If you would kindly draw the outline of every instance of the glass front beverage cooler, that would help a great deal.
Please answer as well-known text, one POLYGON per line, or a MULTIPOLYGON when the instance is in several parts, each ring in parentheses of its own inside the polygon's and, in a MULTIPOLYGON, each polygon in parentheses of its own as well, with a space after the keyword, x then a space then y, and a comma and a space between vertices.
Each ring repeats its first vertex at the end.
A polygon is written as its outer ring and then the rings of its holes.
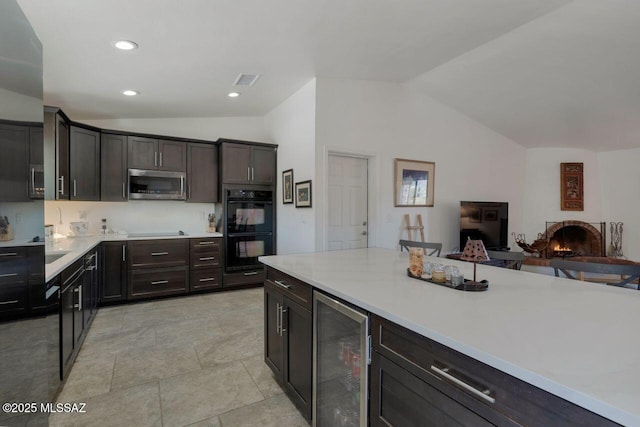
POLYGON ((313 331, 314 335, 313 380, 313 426, 350 427, 367 426, 368 386, 368 367, 370 360, 369 318, 364 312, 314 290, 314 320, 313 331))

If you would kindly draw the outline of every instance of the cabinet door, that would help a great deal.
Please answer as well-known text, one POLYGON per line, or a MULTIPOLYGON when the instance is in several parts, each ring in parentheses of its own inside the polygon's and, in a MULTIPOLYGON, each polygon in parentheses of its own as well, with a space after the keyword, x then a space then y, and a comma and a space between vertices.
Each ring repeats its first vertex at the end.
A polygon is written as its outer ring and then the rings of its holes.
POLYGON ((285 391, 292 401, 299 409, 306 419, 311 420, 312 400, 312 317, 311 312, 284 296, 284 307, 282 316, 285 356, 284 381, 285 391))
POLYGON ((74 348, 78 347, 82 333, 84 329, 84 309, 83 305, 84 301, 83 296, 83 291, 85 291, 83 284, 83 279, 79 278, 76 283, 73 290, 73 301, 74 305, 73 314, 73 336, 74 348))
POLYGON ((27 278, 29 286, 29 310, 40 310, 46 308, 46 301, 44 275, 45 271, 45 252, 44 245, 40 246, 31 246, 27 247, 27 278))
POLYGON ((132 136, 128 136, 128 168, 154 170, 158 168, 158 140, 151 138, 132 136))
POLYGON ((96 201, 100 199, 100 135, 98 132, 78 127, 70 126, 70 179, 71 191, 70 200, 76 200, 96 201))
POLYGON ((127 249, 126 242, 103 242, 102 251, 102 275, 101 298, 101 302, 121 301, 126 299, 127 293, 127 267, 126 263, 127 249))
POLYGON ((29 138, 28 127, 0 124, 0 181, 2 184, 2 190, 0 194, 0 201, 29 201, 28 187, 29 179, 28 171, 29 161, 29 138))
POLYGON ((158 144, 158 150, 159 154, 158 159, 158 170, 170 171, 186 172, 187 168, 187 154, 186 143, 176 141, 160 140, 158 144))
POLYGON ((123 135, 101 134, 101 200, 106 201, 127 201, 127 190, 126 186, 127 180, 127 138, 123 135))
POLYGON ((264 286, 264 326, 265 330, 264 334, 265 338, 264 341, 265 347, 264 352, 265 362, 273 372, 277 381, 281 384, 284 378, 284 335, 281 331, 281 310, 283 309, 284 301, 283 295, 272 285, 266 282, 264 286))
POLYGON ((219 202, 218 191, 218 147, 210 144, 192 144, 188 144, 187 180, 188 178, 188 194, 187 201, 192 202, 212 203, 219 202))
POLYGON ((44 133, 42 127, 29 127, 29 146, 30 152, 29 157, 29 161, 31 164, 42 165, 44 164, 44 139, 43 141, 44 133))
POLYGON ((70 131, 69 126, 65 119, 60 115, 56 115, 55 130, 56 135, 55 140, 56 178, 56 182, 55 199, 68 200, 70 197, 70 179, 69 175, 70 171, 70 152, 70 131))
POLYGON ((252 167, 251 176, 253 184, 275 185, 276 157, 276 149, 272 147, 266 147, 254 146, 252 149, 252 167))
POLYGON ((222 179, 224 184, 246 184, 251 182, 251 146, 249 145, 227 143, 223 143, 221 147, 222 151, 222 170, 223 174, 222 179))
POLYGON ((61 350, 62 360, 63 372, 67 371, 66 367, 69 363, 73 353, 74 345, 74 337, 73 330, 74 324, 73 320, 74 312, 74 287, 69 285, 61 294, 61 316, 60 320, 61 350))
POLYGON ((370 426, 444 426, 489 426, 494 425, 448 396, 414 376, 379 354, 374 352, 372 356, 371 375, 370 426))

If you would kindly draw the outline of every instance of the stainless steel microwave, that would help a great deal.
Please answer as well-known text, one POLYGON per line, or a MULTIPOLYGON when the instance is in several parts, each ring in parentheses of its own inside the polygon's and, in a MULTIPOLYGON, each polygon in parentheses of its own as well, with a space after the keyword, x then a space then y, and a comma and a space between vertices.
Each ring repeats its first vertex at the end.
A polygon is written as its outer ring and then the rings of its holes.
POLYGON ((184 172, 176 172, 133 169, 129 169, 129 176, 128 180, 129 186, 129 199, 140 200, 138 199, 155 200, 186 200, 186 193, 185 186, 186 176, 184 172))

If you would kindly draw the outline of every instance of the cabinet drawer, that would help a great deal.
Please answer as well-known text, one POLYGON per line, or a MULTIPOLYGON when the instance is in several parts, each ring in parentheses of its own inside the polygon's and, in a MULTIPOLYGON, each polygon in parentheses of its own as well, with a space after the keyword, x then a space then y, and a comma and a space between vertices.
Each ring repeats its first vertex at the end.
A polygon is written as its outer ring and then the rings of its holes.
POLYGON ((187 265, 188 253, 188 241, 185 239, 173 239, 169 240, 135 241, 129 243, 130 262, 129 267, 137 268, 183 266, 187 265))
POLYGON ((191 250, 191 254, 205 252, 209 253, 213 252, 218 253, 222 253, 222 248, 223 242, 222 238, 201 238, 197 239, 190 239, 191 250))
POLYGON ((0 249, 0 285, 5 284, 21 284, 26 283, 27 265, 26 249, 21 247, 17 248, 6 248, 0 249))
POLYGON ((263 268, 258 268, 258 269, 239 272, 229 273, 225 273, 223 277, 223 287, 226 288, 240 287, 245 286, 259 284, 263 284, 266 278, 266 273, 263 268))
POLYGON ((312 300, 312 288, 311 286, 280 271, 271 268, 267 268, 267 279, 278 288, 286 295, 309 310, 311 310, 312 300))
POLYGON ((191 253, 191 269, 212 268, 219 268, 223 266, 222 258, 221 253, 217 252, 202 252, 198 253, 191 253))
POLYGON ((25 311, 27 309, 28 293, 28 287, 25 285, 2 285, 0 288, 0 313, 12 313, 25 311))
POLYGON ((202 269, 194 271, 192 270, 190 274, 190 290, 193 291, 209 289, 222 288, 222 270, 219 268, 215 268, 213 269, 202 269))
POLYGON ((569 425, 598 426, 618 425, 611 421, 474 359, 384 319, 372 316, 373 349, 377 352, 446 394, 455 398, 486 418, 491 419, 493 410, 505 415, 519 424, 530 425, 561 426, 569 425))
POLYGON ((154 296, 181 294, 187 292, 188 276, 188 271, 186 267, 174 267, 170 268, 141 270, 131 270, 129 274, 129 298, 132 299, 146 298, 154 296))

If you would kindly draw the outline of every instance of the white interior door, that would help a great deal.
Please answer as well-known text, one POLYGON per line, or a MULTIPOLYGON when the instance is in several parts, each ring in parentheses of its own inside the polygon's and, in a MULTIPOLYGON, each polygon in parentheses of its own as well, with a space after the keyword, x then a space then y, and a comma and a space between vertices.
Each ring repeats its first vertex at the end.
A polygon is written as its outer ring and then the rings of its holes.
POLYGON ((368 216, 367 212, 368 174, 368 159, 333 155, 329 155, 328 172, 328 240, 326 247, 330 250, 365 248, 368 244, 368 216))

